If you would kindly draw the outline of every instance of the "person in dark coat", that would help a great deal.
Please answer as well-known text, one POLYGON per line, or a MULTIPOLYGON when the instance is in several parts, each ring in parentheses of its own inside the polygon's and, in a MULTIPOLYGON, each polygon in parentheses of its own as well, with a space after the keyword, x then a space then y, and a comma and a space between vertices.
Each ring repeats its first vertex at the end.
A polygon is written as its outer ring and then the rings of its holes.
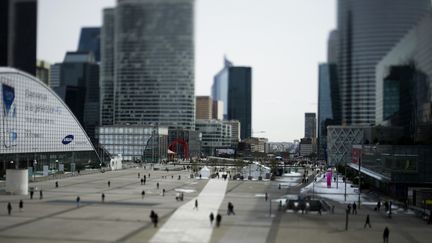
POLYGON ((388 243, 389 241, 389 234, 390 232, 388 228, 386 226, 383 233, 383 241, 384 243, 388 243))
POLYGON ((55 182, 55 187, 58 188, 59 184, 58 185, 58 181, 55 182))
POLYGON ((9 215, 11 215, 12 207, 10 202, 9 201, 7 206, 8 214, 9 215))
POLYGON ((192 209, 196 210, 194 209, 198 210, 198 201, 196 198, 194 208, 192 209))
POLYGON ((39 193, 40 197, 40 200, 43 199, 43 191, 42 190, 38 191, 41 193, 39 193))
POLYGON ((366 219, 364 226, 365 229, 367 224, 369 227, 370 228, 371 228, 370 219, 370 217, 368 213, 366 219))
POLYGON ((109 180, 107 183, 108 187, 110 187, 111 182, 109 180))
POLYGON ((33 199, 34 191, 34 190, 32 187, 30 190, 30 199, 33 199))
POLYGON ((141 196, 142 194, 142 199, 144 199, 145 193, 144 189, 143 191, 142 189, 141 196))
POLYGON ((269 200, 268 199, 268 193, 266 191, 265 196, 265 201, 269 200))
POLYGON ((213 225, 214 218, 214 214, 211 212, 209 216, 211 226, 212 225, 213 225))
POLYGON ((156 185, 157 189, 159 189, 159 185, 158 181, 156 185))
POLYGON ((21 199, 19 202, 19 210, 22 211, 23 209, 23 202, 21 199))
POLYGON ((357 206, 355 202, 354 202, 352 206, 353 212, 352 210, 352 214, 356 215, 357 213, 357 206))
POLYGON ((216 219, 216 226, 219 227, 222 219, 222 216, 219 214, 217 214, 216 219))
POLYGON ((105 195, 106 194, 102 193, 101 198, 101 199, 104 204, 105 199, 105 195))
POLYGON ((377 211, 380 212, 381 203, 380 199, 377 203, 377 211))
POLYGON ((81 206, 80 205, 80 198, 78 195, 76 199, 77 207, 81 206))

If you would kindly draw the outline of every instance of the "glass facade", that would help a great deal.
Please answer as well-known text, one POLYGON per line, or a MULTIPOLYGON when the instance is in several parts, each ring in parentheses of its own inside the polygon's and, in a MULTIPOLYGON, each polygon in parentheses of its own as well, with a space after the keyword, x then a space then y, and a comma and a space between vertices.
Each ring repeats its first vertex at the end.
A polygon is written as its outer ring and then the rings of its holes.
POLYGON ((391 49, 430 9, 431 4, 429 0, 364 0, 360 1, 354 0, 338 0, 338 24, 339 42, 338 75, 340 91, 342 119, 342 124, 351 125, 369 125, 375 123, 375 68, 378 63, 391 49))
POLYGON ((396 45, 392 49, 378 64, 376 70, 376 123, 385 126, 398 126, 404 129, 406 143, 424 143, 428 144, 432 143, 432 44, 432 37, 430 30, 432 27, 432 14, 428 14, 396 45))
POLYGON ((326 151, 327 147, 327 127, 330 125, 336 125, 340 124, 338 88, 336 68, 336 64, 329 64, 325 63, 319 65, 319 72, 318 95, 318 154, 319 158, 326 159, 327 155, 326 151))
POLYGON ((215 155, 215 150, 219 148, 231 148, 232 134, 231 125, 218 120, 205 120, 197 119, 196 122, 196 130, 202 134, 202 152, 204 155, 211 156, 215 155))
POLYGON ((97 27, 86 27, 81 29, 80 39, 79 40, 78 51, 81 52, 91 52, 94 54, 96 62, 100 62, 100 34, 101 28, 97 27))
POLYGON ((120 154, 124 160, 129 161, 159 162, 167 159, 167 138, 168 132, 167 128, 152 126, 102 126, 97 129, 97 136, 102 147, 112 156, 116 156, 120 154))
POLYGON ((99 160, 88 137, 79 122, 67 106, 50 88, 34 77, 10 68, 0 68, 0 89, 1 93, 0 108, 0 163, 8 163, 12 160, 25 167, 35 159, 40 157, 39 165, 47 163, 55 158, 58 158, 78 163, 77 158, 83 158, 81 154, 86 153, 85 162, 99 160))
MULTIPOLYGON (((145 0, 141 1, 131 0, 120 0, 114 12, 114 75, 113 124, 117 125, 136 124, 156 124, 171 128, 194 129, 195 115, 194 72, 194 0, 145 0)), ((107 50, 108 46, 102 46, 103 50, 107 50)), ((103 29, 102 39, 106 37, 103 29)))

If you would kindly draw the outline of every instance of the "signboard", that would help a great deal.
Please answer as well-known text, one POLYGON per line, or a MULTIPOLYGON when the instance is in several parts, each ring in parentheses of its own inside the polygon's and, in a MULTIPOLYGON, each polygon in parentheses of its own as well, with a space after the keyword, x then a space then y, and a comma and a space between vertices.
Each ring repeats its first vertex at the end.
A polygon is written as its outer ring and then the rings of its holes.
POLYGON ((58 96, 49 88, 41 82, 30 76, 22 74, 11 69, 0 68, 0 154, 5 154, 37 152, 89 151, 94 149, 84 131, 72 113, 58 96))
POLYGON ((63 172, 64 172, 64 164, 59 164, 58 167, 59 165, 58 170, 58 171, 63 172))
POLYGON ((362 146, 360 145, 353 145, 352 148, 352 163, 357 164, 359 164, 361 159, 362 151, 362 146))

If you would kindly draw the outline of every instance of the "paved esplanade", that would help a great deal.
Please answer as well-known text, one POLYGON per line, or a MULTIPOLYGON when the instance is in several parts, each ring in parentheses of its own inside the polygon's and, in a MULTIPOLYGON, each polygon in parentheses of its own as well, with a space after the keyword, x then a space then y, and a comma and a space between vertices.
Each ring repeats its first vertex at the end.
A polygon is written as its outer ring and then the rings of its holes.
POLYGON ((228 180, 218 179, 211 179, 200 193, 198 197, 194 198, 179 208, 165 223, 153 237, 150 242, 154 243, 171 242, 209 242, 213 228, 210 224, 209 217, 210 211, 216 216, 219 208, 224 198, 228 182, 228 180), (196 198, 198 201, 198 209, 194 209, 196 198))

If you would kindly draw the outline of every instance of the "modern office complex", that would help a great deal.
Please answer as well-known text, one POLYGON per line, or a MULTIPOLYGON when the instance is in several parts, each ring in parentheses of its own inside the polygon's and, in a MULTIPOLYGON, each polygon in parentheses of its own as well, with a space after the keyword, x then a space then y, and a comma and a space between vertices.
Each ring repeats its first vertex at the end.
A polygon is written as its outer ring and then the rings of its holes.
POLYGON ((218 120, 202 120, 198 119, 196 122, 196 130, 202 134, 202 142, 201 146, 202 148, 202 152, 204 155, 211 156, 215 155, 216 149, 231 148, 232 133, 230 125, 218 120))
POLYGON ((326 159, 327 139, 327 126, 340 124, 339 105, 338 88, 336 68, 336 64, 330 64, 324 63, 319 65, 318 97, 318 144, 317 149, 319 158, 326 159))
POLYGON ((63 63, 56 64, 59 68, 59 82, 56 87, 52 87, 55 91, 69 107, 82 125, 94 144, 96 144, 95 135, 95 130, 99 123, 99 65, 95 62, 93 52, 68 52, 65 57, 63 63))
POLYGON ((213 102, 210 96, 196 96, 196 119, 212 119, 213 113, 212 115, 213 106, 213 102))
POLYGON ((4 66, 13 67, 28 73, 32 75, 36 75, 36 48, 37 26, 37 0, 2 0, 0 3, 0 66, 4 66))
POLYGON ((432 24, 432 14, 427 14, 412 30, 408 32, 402 40, 396 45, 392 49, 379 63, 376 69, 377 74, 376 87, 376 124, 384 126, 400 127, 404 129, 405 144, 421 143, 426 144, 432 143, 432 75, 432 36, 431 32, 432 24))
POLYGON ((97 128, 97 136, 99 143, 103 145, 104 149, 112 156, 116 156, 121 155, 122 159, 126 161, 132 161, 139 162, 139 161, 155 163, 167 159, 167 150, 168 146, 167 143, 168 129, 163 127, 156 126, 130 125, 119 125, 115 126, 105 126, 97 128))
POLYGON ((219 100, 213 100, 212 109, 212 119, 223 120, 223 113, 224 105, 223 101, 219 100))
POLYGON ((349 125, 369 125, 375 123, 375 68, 378 63, 387 53, 406 33, 409 29, 413 27, 430 8, 431 4, 430 0, 412 0, 408 1, 404 0, 364 0, 360 1, 352 0, 338 0, 338 24, 339 58, 337 63, 341 102, 342 124, 349 125))
POLYGON ((101 28, 99 27, 85 27, 81 29, 81 32, 77 51, 82 52, 91 52, 94 54, 96 62, 100 62, 100 34, 101 28))
POLYGON ((224 67, 214 78, 214 82, 212 86, 212 98, 215 100, 220 100, 224 102, 224 120, 239 120, 241 125, 241 139, 251 137, 252 133, 252 69, 249 67, 242 67, 234 66, 232 63, 225 59, 224 67))
POLYGON ((157 124, 168 128, 194 129, 195 115, 194 72, 194 0, 145 0, 141 1, 131 0, 118 1, 115 10, 105 10, 102 32, 102 110, 102 124, 107 124, 110 119, 106 114, 110 109, 111 96, 109 92, 113 92, 112 125, 124 125, 157 124))
POLYGON ((101 29, 101 55, 100 78, 100 123, 102 126, 107 125, 113 125, 114 89, 114 25, 115 25, 114 21, 115 9, 110 8, 103 10, 103 25, 101 29))
POLYGON ((241 140, 240 132, 241 130, 241 125, 239 121, 237 120, 227 120, 222 122, 230 125, 231 127, 232 135, 231 146, 235 148, 237 145, 241 140))
POLYGON ((39 170, 45 167, 58 169, 59 164, 63 164, 66 170, 72 170, 76 167, 90 163, 99 165, 99 160, 90 140, 78 120, 64 102, 46 85, 34 77, 12 68, 0 68, 0 89, 1 93, 0 108, 0 175, 3 175, 6 168, 26 168, 32 166, 39 170))

